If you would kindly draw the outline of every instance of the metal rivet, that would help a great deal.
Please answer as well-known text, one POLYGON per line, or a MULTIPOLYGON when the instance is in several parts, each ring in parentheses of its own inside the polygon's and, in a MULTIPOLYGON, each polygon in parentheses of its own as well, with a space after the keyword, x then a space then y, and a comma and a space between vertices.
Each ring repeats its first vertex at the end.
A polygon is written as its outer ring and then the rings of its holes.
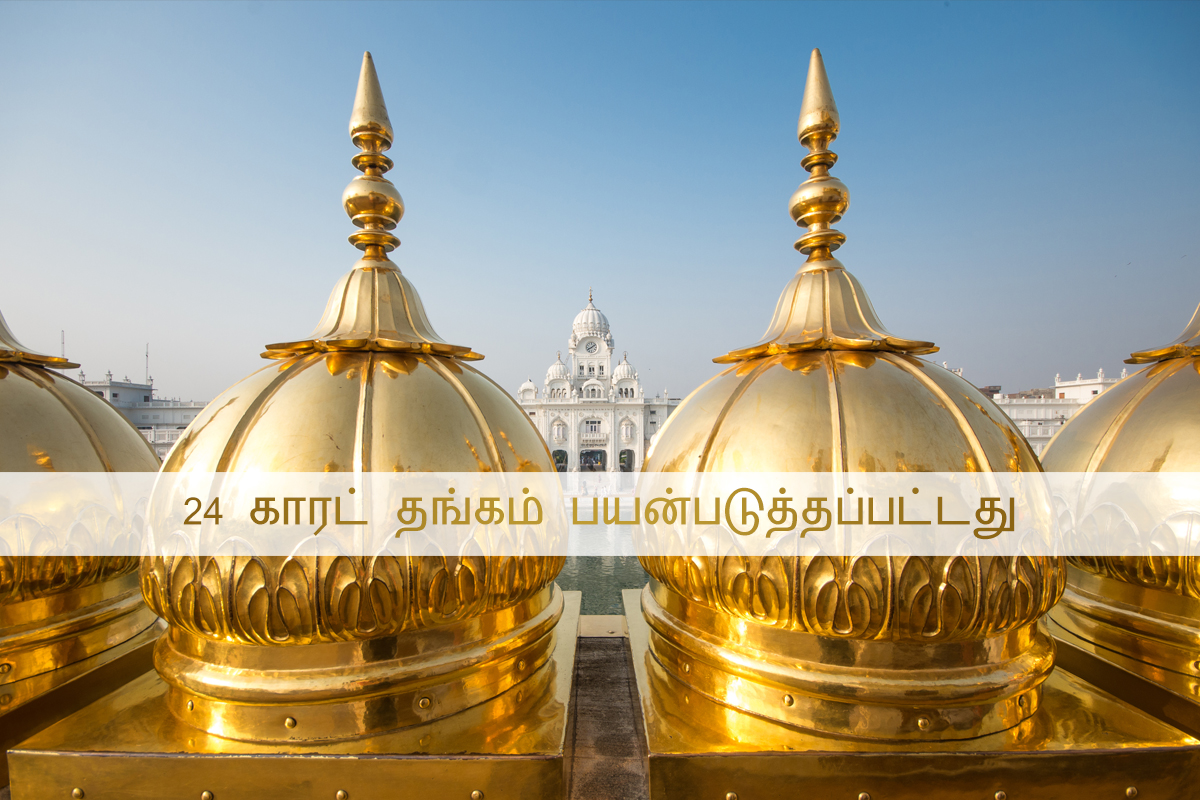
POLYGON ((336 800, 348 800, 350 794, 344 790, 338 790, 335 795, 336 800))
POLYGON ((201 793, 201 800, 214 800, 214 796, 212 792, 206 790, 201 793))
POLYGON ((81 800, 85 797, 85 793, 82 789, 77 787, 73 789, 70 796, 76 800, 81 800))
POLYGON ((691 669, 691 668, 690 664, 686 663, 683 666, 683 671, 686 673, 690 673, 691 669))
POLYGON ((861 792, 858 796, 858 800, 871 800, 871 795, 867 792, 861 792))
POLYGON ((1019 707, 1024 708, 1026 705, 1026 699, 1024 696, 1020 696, 1017 701, 1019 707))
POLYGON ((195 706, 194 705, 194 701, 188 700, 190 701, 187 701, 186 707, 188 711, 193 711, 195 706))
POLYGON ((292 729, 296 727, 297 723, 296 719, 290 716, 285 719, 284 723, 286 728, 292 729))
POLYGON ((738 796, 736 792, 729 791, 725 796, 725 800, 738 800, 738 796))
POLYGON ((479 790, 472 791, 470 796, 472 800, 484 800, 484 793, 479 790))
POLYGON ((929 718, 923 716, 918 718, 917 723, 919 729, 923 731, 929 730, 932 724, 929 718))
POLYGON ((0 674, 5 674, 9 672, 13 669, 13 664, 5 662, 7 663, 0 663, 0 674))
POLYGON ((998 790, 994 795, 995 800, 1007 800, 1007 794, 1002 790, 998 790))
POLYGON ((1138 791, 1136 787, 1130 786, 1125 790, 1126 798, 1136 798, 1138 795, 1138 791))
POLYGON ((421 697, 418 702, 419 708, 424 709, 428 709, 431 705, 431 701, 429 697, 421 697))
POLYGON ((785 694, 783 700, 785 706, 790 707, 794 705, 794 698, 789 694, 785 694))
POLYGON ((525 670, 526 668, 526 661, 522 659, 518 663, 518 670, 525 670))

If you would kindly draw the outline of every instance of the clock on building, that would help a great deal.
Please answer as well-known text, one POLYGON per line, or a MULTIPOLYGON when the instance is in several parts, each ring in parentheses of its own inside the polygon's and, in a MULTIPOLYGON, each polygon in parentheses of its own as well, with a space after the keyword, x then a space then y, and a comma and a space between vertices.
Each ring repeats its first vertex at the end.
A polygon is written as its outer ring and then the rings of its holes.
POLYGON ((598 347, 597 343, 594 341, 590 341, 585 345, 585 349, 589 354, 593 354, 597 351, 598 347))

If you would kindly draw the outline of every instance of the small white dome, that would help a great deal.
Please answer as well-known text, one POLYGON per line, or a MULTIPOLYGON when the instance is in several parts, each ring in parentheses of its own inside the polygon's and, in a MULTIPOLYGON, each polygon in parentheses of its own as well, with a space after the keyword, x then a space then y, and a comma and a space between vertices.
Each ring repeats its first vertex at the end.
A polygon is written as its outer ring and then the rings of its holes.
POLYGON ((633 366, 628 361, 627 352, 621 361, 614 369, 612 373, 612 380, 615 382, 621 380, 637 380, 637 374, 633 366))
POLYGON ((570 376, 567 367, 561 360, 561 352, 559 352, 557 360, 548 370, 546 378, 547 383, 556 380, 569 380, 570 376))
POLYGON ((537 389, 536 385, 532 381, 531 379, 527 379, 519 388, 518 393, 523 393, 527 390, 532 391, 536 393, 537 389))
POLYGON ((573 331, 577 337, 590 334, 604 336, 610 333, 609 322, 604 314, 593 305, 590 289, 588 305, 573 320, 573 331))

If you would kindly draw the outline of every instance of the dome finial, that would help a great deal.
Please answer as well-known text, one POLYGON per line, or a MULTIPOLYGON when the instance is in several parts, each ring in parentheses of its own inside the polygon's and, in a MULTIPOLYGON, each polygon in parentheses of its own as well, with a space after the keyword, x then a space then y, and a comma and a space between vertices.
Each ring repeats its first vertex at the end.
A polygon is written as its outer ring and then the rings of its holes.
POLYGON ((793 195, 789 204, 791 216, 799 225, 808 227, 808 231, 796 241, 796 249, 809 256, 809 262, 829 260, 832 252, 845 242, 845 235, 829 226, 841 219, 849 203, 849 191, 841 181, 829 175, 829 169, 837 162, 837 155, 828 149, 840 131, 840 119, 820 52, 816 48, 811 53, 810 63, 798 126, 799 142, 811 151, 800 163, 811 175, 793 195))
POLYGON ((393 133, 370 52, 364 54, 349 130, 353 143, 362 150, 351 161, 363 174, 353 179, 342 194, 343 207, 359 229, 348 240, 365 253, 334 288, 321 321, 307 338, 267 345, 264 358, 285 359, 303 351, 390 351, 427 353, 475 361, 483 357, 468 347, 447 343, 434 331, 415 288, 386 255, 401 243, 391 232, 404 214, 404 203, 395 186, 382 175, 393 166, 393 161, 382 153, 391 146, 393 133))
POLYGON ((593 301, 593 296, 592 287, 589 287, 589 303, 590 305, 593 301))
POLYGON ((352 142, 363 151, 352 158, 353 165, 364 173, 349 184, 343 194, 343 206, 354 224, 361 229, 350 236, 349 241, 363 251, 365 260, 388 261, 387 253, 395 249, 401 242, 391 232, 405 213, 403 200, 393 184, 382 175, 393 167, 393 161, 382 153, 392 145, 393 132, 371 55, 366 51, 363 58, 349 129, 352 142))
POLYGON ((902 352, 920 354, 936 352, 938 348, 931 342, 905 339, 892 335, 880 322, 863 287, 832 254, 847 238, 830 226, 841 218, 849 203, 849 191, 841 181, 829 175, 829 169, 838 159, 828 148, 840 131, 840 119, 819 49, 812 50, 798 128, 799 142, 811 151, 800 163, 810 174, 793 195, 788 206, 796 223, 809 229, 796 242, 794 247, 809 257, 783 291, 765 335, 754 345, 732 351, 713 360, 718 363, 729 363, 785 353, 812 350, 865 350, 902 352))
POLYGON ((29 349, 19 342, 7 325, 1 312, 0 315, 0 362, 17 362, 58 369, 71 369, 79 367, 79 364, 68 361, 65 357, 57 357, 41 354, 29 349))

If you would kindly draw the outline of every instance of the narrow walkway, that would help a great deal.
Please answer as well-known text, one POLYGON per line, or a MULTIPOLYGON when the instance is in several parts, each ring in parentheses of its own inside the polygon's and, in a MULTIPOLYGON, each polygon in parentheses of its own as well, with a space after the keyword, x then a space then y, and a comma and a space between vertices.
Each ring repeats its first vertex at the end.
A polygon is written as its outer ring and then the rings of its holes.
POLYGON ((636 694, 630 661, 628 638, 621 636, 593 637, 579 637, 576 656, 574 745, 569 768, 568 800, 648 800, 648 783, 644 750, 637 724, 636 694))

